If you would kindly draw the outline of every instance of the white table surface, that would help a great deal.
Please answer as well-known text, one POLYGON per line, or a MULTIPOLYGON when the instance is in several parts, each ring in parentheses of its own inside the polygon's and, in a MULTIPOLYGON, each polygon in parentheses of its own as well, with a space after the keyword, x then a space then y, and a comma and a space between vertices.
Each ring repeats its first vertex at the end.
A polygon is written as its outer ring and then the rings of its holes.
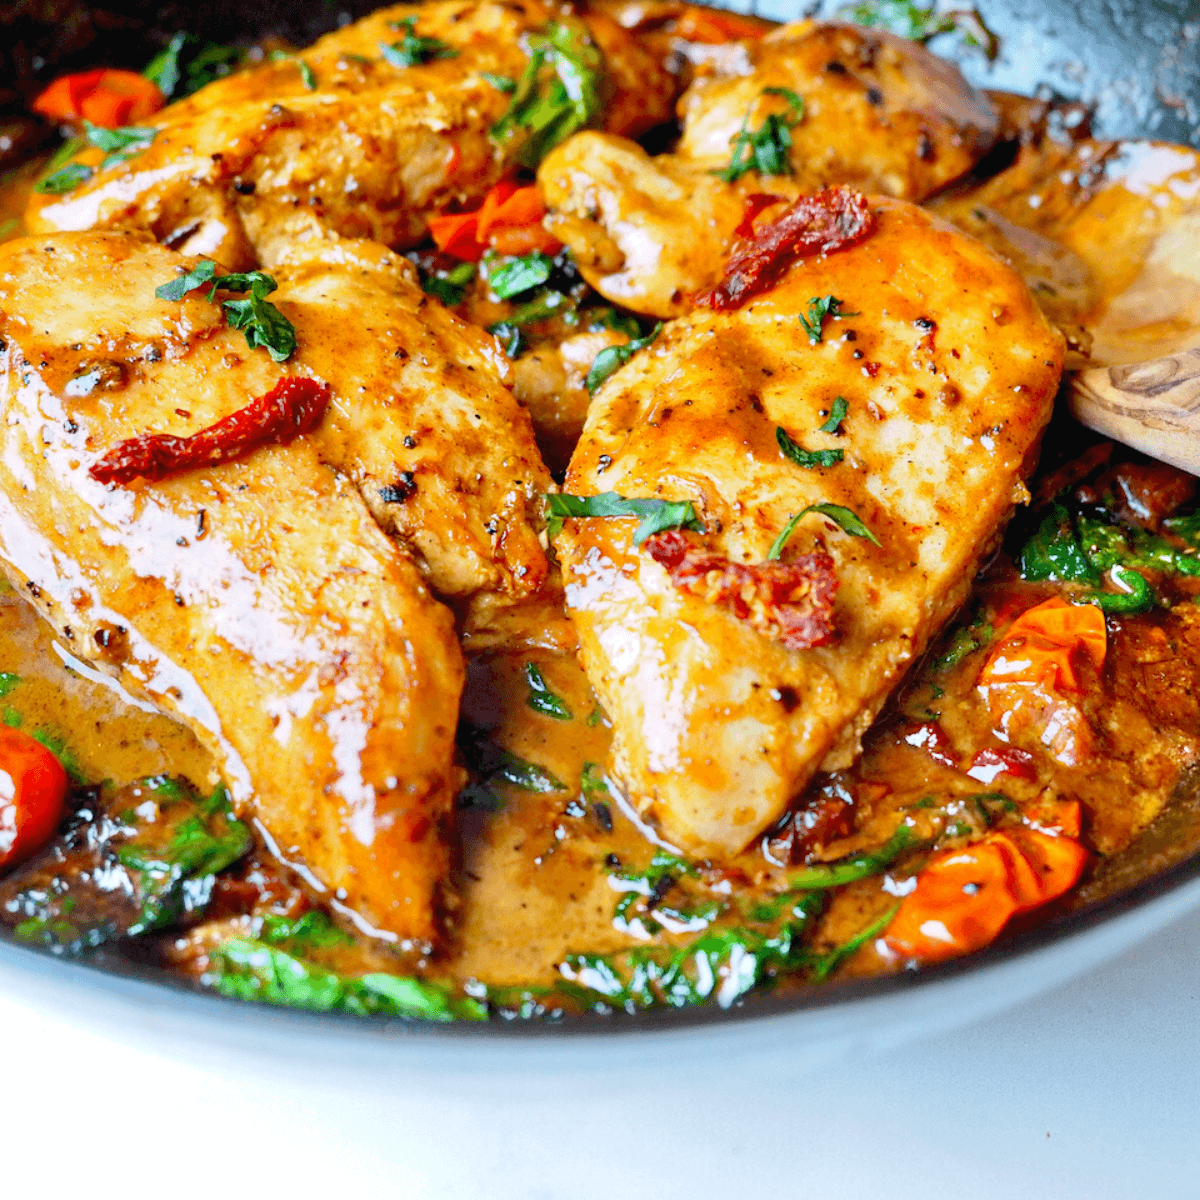
POLYGON ((709 1087, 683 1089, 665 1077, 655 1089, 582 1088, 570 1080, 515 1088, 506 1101, 347 1091, 315 1077, 305 1083, 202 1072, 71 1029, 0 995, 3 1097, 0 1101, 0 1196, 243 1197, 397 1197, 406 1200, 665 1200, 817 1197, 1065 1200, 1200 1198, 1200 913, 1196 911, 1100 970, 969 1028, 817 1075, 738 1078, 736 1063, 709 1087))

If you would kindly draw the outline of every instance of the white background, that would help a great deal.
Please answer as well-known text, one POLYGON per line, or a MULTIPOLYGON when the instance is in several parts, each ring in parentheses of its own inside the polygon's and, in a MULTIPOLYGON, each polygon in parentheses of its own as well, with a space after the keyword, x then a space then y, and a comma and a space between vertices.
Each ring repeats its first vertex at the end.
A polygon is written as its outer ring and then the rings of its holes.
POLYGON ((0 1196, 164 1198, 269 1196, 273 1200, 330 1196, 369 1200, 610 1200, 938 1198, 1065 1200, 1200 1198, 1200 913, 1193 913, 1110 964, 996 1018, 885 1054, 804 1076, 788 1070, 786 1045, 773 1072, 739 1072, 737 1061, 716 1065, 709 1084, 585 1084, 567 1077, 455 1095, 363 1089, 243 1072, 207 1073, 69 1029, 0 996, 0 1196))

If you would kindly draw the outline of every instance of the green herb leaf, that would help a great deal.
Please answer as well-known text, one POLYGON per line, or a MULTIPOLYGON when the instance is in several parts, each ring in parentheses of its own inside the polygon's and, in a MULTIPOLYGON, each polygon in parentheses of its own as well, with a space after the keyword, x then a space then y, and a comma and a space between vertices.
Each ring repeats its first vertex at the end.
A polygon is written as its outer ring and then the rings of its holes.
POLYGON ((486 1005, 470 997, 458 995, 445 985, 400 975, 375 973, 356 978, 331 972, 259 939, 232 937, 209 954, 209 969, 201 980, 224 994, 240 999, 325 1012, 345 1012, 360 1015, 387 1015, 441 1022, 456 1020, 486 1020, 486 1005))
POLYGON ((1131 568, 1115 565, 1110 570, 1109 577, 1116 586, 1124 590, 1118 592, 1092 591, 1077 594, 1070 597, 1072 603, 1086 603, 1094 605, 1107 613, 1132 615, 1148 611, 1154 604, 1154 593, 1145 577, 1131 568))
POLYGON ((155 288, 156 297, 165 301, 180 301, 189 292, 212 282, 216 274, 216 265, 212 260, 202 259, 193 270, 155 288))
POLYGON ((0 672, 0 698, 5 698, 21 683, 21 677, 17 674, 9 672, 0 672))
POLYGON ((730 184, 752 170, 765 175, 793 174, 788 152, 792 143, 791 130, 802 120, 805 110, 804 99, 789 88, 770 87, 763 90, 762 95, 776 96, 785 100, 788 107, 786 113, 772 113, 767 115, 759 129, 752 131, 748 128, 750 114, 749 109, 739 131, 732 140, 732 155, 730 165, 721 171, 713 173, 730 184))
POLYGON ((422 281, 423 290, 428 294, 432 295, 448 307, 453 307, 462 302, 468 285, 474 277, 476 268, 473 262, 462 262, 447 271, 438 270, 434 273, 426 276, 422 281))
POLYGON ((553 268, 553 259, 538 250, 524 256, 505 258, 490 257, 485 260, 486 277, 490 290, 500 299, 510 299, 548 282, 553 268))
MULTIPOLYGON (((272 278, 259 272, 254 272, 244 278, 254 280, 249 285, 250 296, 243 300, 221 302, 229 327, 245 332, 246 344, 251 348, 264 347, 274 362, 280 363, 286 361, 296 348, 295 328, 287 318, 272 304, 264 298, 278 287, 272 278)), ((245 290, 227 282, 232 276, 217 279, 217 287, 226 290, 245 290)))
POLYGON ((897 913, 900 906, 895 905, 841 946, 815 959, 810 968, 810 978, 813 983, 822 983, 846 960, 859 950, 862 946, 875 939, 885 930, 897 913))
POLYGON ((809 469, 830 467, 841 462, 844 457, 844 452, 841 448, 812 451, 806 450, 796 443, 780 425, 776 431, 777 444, 784 455, 799 466, 809 469))
POLYGON ((561 530, 563 520, 568 518, 611 517, 640 517, 641 521, 634 534, 633 543, 639 546, 652 534, 666 530, 681 528, 701 532, 705 529, 691 502, 643 498, 626 498, 612 492, 584 497, 562 494, 546 495, 548 536, 553 540, 561 530))
POLYGON ((610 794, 601 764, 594 762, 588 761, 583 764, 581 775, 581 791, 589 798, 607 798, 610 794))
POLYGON ((457 57, 458 52, 438 39, 415 35, 417 17, 413 15, 398 22, 391 23, 391 27, 403 33, 403 39, 390 45, 380 44, 380 51, 385 61, 398 68, 407 68, 424 64, 433 60, 457 57))
POLYGON ((909 848, 917 844, 912 830, 908 825, 901 824, 882 848, 874 852, 857 854, 835 863, 811 866, 791 874, 788 878, 789 889, 803 891, 834 888, 879 874, 909 848))
POLYGON ((1076 535, 1070 514, 1062 504, 1054 503, 1033 537, 1028 540, 1018 556, 1018 568, 1023 579, 1037 581, 1065 581, 1098 584, 1101 576, 1088 560, 1076 535))
POLYGON ((500 322, 488 327, 488 332, 498 339, 505 354, 511 360, 515 360, 526 348, 523 334, 519 325, 509 322, 500 322))
POLYGON ((524 671, 529 690, 526 702, 528 707, 539 713, 561 721, 573 721, 573 715, 563 699, 550 690, 539 667, 534 662, 527 662, 524 667, 524 671))
POLYGON ((237 47, 207 42, 189 33, 179 32, 172 37, 167 47, 151 61, 143 71, 144 77, 150 79, 168 99, 189 95, 217 79, 230 74, 242 53, 237 47))
POLYGON ((296 918, 268 914, 258 920, 256 932, 260 940, 298 952, 310 952, 315 949, 322 949, 351 946, 355 943, 353 937, 335 925, 326 913, 318 909, 313 909, 296 918))
POLYGON ((547 769, 539 765, 502 749, 498 756, 498 765, 488 777, 493 780, 500 779, 524 790, 543 794, 567 790, 566 785, 547 769))
POLYGON ((828 420, 818 427, 818 431, 830 434, 838 434, 842 423, 848 413, 849 406, 845 398, 838 395, 833 402, 828 420))
POLYGON ((306 90, 313 91, 317 89, 317 81, 315 73, 312 68, 305 60, 298 58, 294 55, 282 50, 273 50, 270 54, 270 60, 274 62, 280 62, 284 61, 295 62, 299 70, 303 84, 306 90))
POLYGON ((661 332, 664 323, 660 322, 644 337, 634 339, 625 344, 606 347, 599 352, 593 362, 585 381, 589 394, 594 394, 602 384, 637 352, 650 346, 661 332))
POLYGON ((94 173, 93 168, 82 163, 72 162, 40 180, 34 187, 34 191, 41 194, 63 194, 74 190, 91 179, 94 173))
POLYGON ((844 302, 832 295, 810 298, 807 314, 801 314, 799 318, 801 324, 808 336, 811 344, 817 344, 822 341, 824 324, 828 319, 838 319, 861 315, 859 312, 844 312, 841 307, 844 302))
POLYGON ((930 667, 933 671, 944 672, 954 668, 968 656, 987 645, 992 640, 993 632, 992 628, 990 624, 977 627, 961 627, 956 630, 946 653, 931 660, 930 667))
POLYGON ((850 508, 830 503, 823 503, 808 506, 792 516, 772 545, 767 556, 768 561, 779 559, 783 551, 802 519, 809 513, 818 513, 830 519, 848 535, 867 539, 876 545, 880 545, 879 541, 861 519, 850 508))
POLYGON ((507 150, 508 156, 533 169, 550 150, 572 134, 596 121, 602 110, 601 84, 603 68, 602 56, 583 23, 570 19, 549 24, 543 33, 522 39, 530 62, 515 85, 508 110, 490 132, 491 141, 507 150))
POLYGON ((159 132, 155 127, 124 127, 113 129, 97 126, 85 120, 84 125, 88 143, 104 151, 107 155, 100 165, 100 169, 105 169, 135 156, 149 147, 159 132))

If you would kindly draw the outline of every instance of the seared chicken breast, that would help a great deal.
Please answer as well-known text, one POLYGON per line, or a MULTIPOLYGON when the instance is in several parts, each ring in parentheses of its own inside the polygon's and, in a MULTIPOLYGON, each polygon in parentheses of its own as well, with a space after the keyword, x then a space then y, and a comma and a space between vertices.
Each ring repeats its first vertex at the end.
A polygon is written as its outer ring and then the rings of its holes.
POLYGON ((775 819, 818 770, 846 767, 857 757, 862 735, 908 667, 967 596, 981 561, 994 549, 1015 506, 1029 499, 1025 488, 1062 368, 1063 346, 1017 275, 984 247, 911 204, 874 199, 875 230, 853 247, 791 264, 773 287, 726 312, 702 308, 670 324, 597 392, 563 491, 691 503, 695 517, 678 507, 666 525, 687 525, 634 542, 637 520, 617 516, 568 519, 556 542, 584 666, 616 730, 611 771, 630 799, 674 844, 691 854, 735 854, 775 819))
POLYGON ((635 135, 669 117, 675 86, 661 62, 604 13, 567 16, 537 0, 443 0, 428 5, 394 5, 321 39, 295 58, 269 62, 211 85, 158 114, 154 142, 136 156, 101 169, 99 152, 86 152, 79 160, 97 168, 91 179, 65 197, 37 197, 26 220, 33 233, 100 228, 142 231, 183 252, 208 255, 232 270, 273 263, 297 238, 363 237, 402 249, 425 237, 428 217, 453 205, 477 203, 510 166, 522 140, 520 127, 511 140, 490 135, 513 101, 505 86, 523 76, 536 50, 526 39, 552 27, 563 30, 567 53, 589 58, 597 87, 593 117, 615 132, 635 135))
POLYGON ((678 105, 684 131, 673 153, 651 156, 630 140, 593 131, 578 134, 547 155, 538 172, 550 214, 546 225, 569 246, 587 281, 609 299, 644 314, 664 318, 688 312, 694 295, 715 282, 753 196, 789 198, 833 184, 847 184, 917 202, 969 171, 995 141, 1000 118, 987 98, 969 86, 957 69, 910 42, 876 30, 803 21, 742 44, 740 56, 714 59, 686 91, 678 105), (763 174, 763 161, 778 163, 772 174, 763 174))
POLYGON ((0 565, 80 657, 105 667, 127 688, 187 723, 216 757, 238 813, 253 819, 267 845, 329 903, 366 931, 422 947, 437 935, 438 890, 449 855, 440 833, 458 783, 452 741, 464 671, 450 613, 433 598, 410 559, 380 530, 352 482, 328 466, 314 437, 260 447, 234 462, 183 471, 163 480, 104 484, 90 473, 100 459, 126 440, 148 432, 187 435, 227 417, 273 389, 283 375, 312 377, 301 357, 282 367, 226 325, 220 308, 196 292, 180 301, 156 300, 155 286, 172 277, 178 255, 121 235, 95 233, 11 242, 0 249, 0 565))

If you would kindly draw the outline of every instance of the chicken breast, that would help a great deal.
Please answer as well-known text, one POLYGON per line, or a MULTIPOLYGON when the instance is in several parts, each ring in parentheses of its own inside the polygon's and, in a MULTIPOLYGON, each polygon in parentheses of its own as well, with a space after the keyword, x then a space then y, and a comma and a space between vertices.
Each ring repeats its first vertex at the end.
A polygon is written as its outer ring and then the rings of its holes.
MULTIPOLYGON (((775 286, 729 312, 700 309, 670 325, 598 391, 563 491, 691 502, 704 531, 658 533, 635 546, 635 520, 616 517, 568 518, 556 543, 585 668, 615 728, 612 773, 632 801, 674 844, 691 854, 733 855, 780 815, 817 770, 847 767, 859 753, 861 736, 908 667, 964 599, 1025 489, 1061 371, 1064 347, 1017 275, 982 246, 913 205, 877 198, 874 231, 854 247, 792 263, 775 286), (765 561, 781 532, 802 512, 777 564, 765 561)), ((668 526, 689 516, 678 508, 668 526)))
POLYGON ((433 599, 411 561, 381 532, 353 484, 324 463, 313 437, 258 448, 236 462, 184 471, 156 483, 102 484, 89 471, 108 450, 145 431, 191 434, 271 391, 284 373, 307 374, 301 360, 282 368, 225 324, 220 308, 196 293, 176 303, 155 299, 154 287, 172 274, 177 255, 121 235, 87 234, 10 242, 0 252, 0 565, 81 657, 107 668, 125 687, 187 723, 216 757, 239 814, 253 819, 266 845, 359 928, 418 949, 437 935, 438 891, 449 856, 440 832, 459 782, 453 762, 454 728, 464 671, 450 613, 433 599))
MULTIPOLYGON (((294 60, 273 61, 215 83, 159 114, 154 142, 139 155, 97 171, 89 181, 64 197, 37 197, 26 219, 32 233, 99 228, 143 231, 184 252, 206 254, 233 270, 276 261, 282 248, 299 237, 365 237, 400 249, 423 239, 429 216, 456 204, 476 204, 509 167, 523 140, 489 137, 513 98, 497 84, 520 79, 531 62, 525 39, 551 27, 565 31, 560 39, 595 84, 596 101, 583 115, 632 136, 669 117, 675 84, 660 62, 602 12, 574 18, 536 0, 443 0, 421 6, 393 5, 322 39, 294 60)), ((79 160, 97 168, 102 154, 89 150, 79 160)))
POLYGON ((687 90, 678 105, 684 131, 674 152, 652 157, 629 139, 582 132, 547 155, 538 174, 551 213, 546 225, 570 247, 587 281, 610 300, 652 317, 678 316, 689 310, 692 296, 715 282, 752 196, 767 194, 787 199, 840 182, 918 202, 970 170, 991 146, 999 128, 999 116, 987 98, 969 86, 957 69, 913 43, 873 29, 805 21, 782 27, 762 39, 740 43, 741 54, 714 59, 687 90), (768 175, 757 169, 763 157, 748 144, 755 137, 782 168, 768 175))

